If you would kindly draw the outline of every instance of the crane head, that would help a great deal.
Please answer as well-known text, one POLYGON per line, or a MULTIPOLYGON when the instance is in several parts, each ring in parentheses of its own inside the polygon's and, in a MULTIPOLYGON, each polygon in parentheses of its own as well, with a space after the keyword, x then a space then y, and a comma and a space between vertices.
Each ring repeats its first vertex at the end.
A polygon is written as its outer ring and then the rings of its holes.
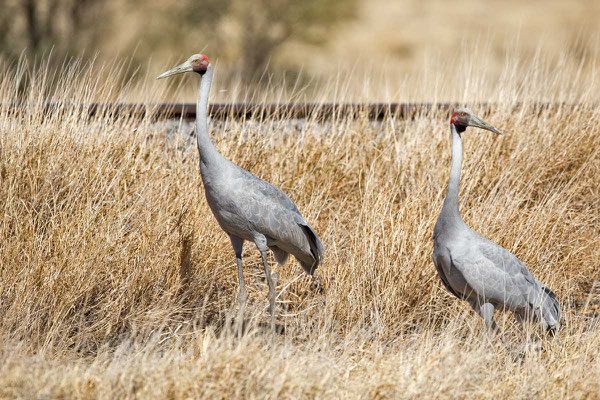
POLYGON ((455 110, 450 120, 450 124, 454 125, 458 133, 464 132, 468 126, 476 127, 482 129, 488 130, 497 134, 501 134, 501 132, 491 125, 477 117, 470 109, 466 108, 460 108, 455 110))
POLYGON ((203 76, 211 65, 210 62, 206 56, 202 54, 194 54, 185 62, 165 72, 156 78, 161 79, 174 75, 187 72, 196 72, 203 76))

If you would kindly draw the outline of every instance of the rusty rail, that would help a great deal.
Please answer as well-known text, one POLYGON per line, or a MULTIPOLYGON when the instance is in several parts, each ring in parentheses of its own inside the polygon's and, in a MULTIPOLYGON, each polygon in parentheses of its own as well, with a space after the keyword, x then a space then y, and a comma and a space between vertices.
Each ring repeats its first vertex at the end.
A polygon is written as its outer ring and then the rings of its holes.
MULTIPOLYGON (((366 117, 371 120, 381 120, 389 116, 401 119, 410 119, 420 114, 435 111, 443 112, 458 107, 460 103, 307 103, 285 104, 268 103, 264 104, 220 103, 209 104, 209 115, 214 119, 224 120, 228 118, 241 119, 296 119, 313 118, 319 120, 344 117, 366 117)), ((196 105, 191 103, 155 104, 110 103, 94 103, 87 105, 74 105, 90 116, 108 116, 126 115, 142 118, 148 113, 154 118, 194 120, 196 116, 196 105)), ((38 107, 24 104, 13 104, 9 105, 0 105, 0 111, 6 111, 17 114, 29 112, 38 107)), ((68 109, 70 105, 48 103, 43 106, 43 113, 50 113, 59 107, 68 109)), ((550 108, 568 105, 563 103, 537 103, 533 106, 539 111, 550 108)), ((480 113, 488 112, 494 104, 488 103, 479 103, 474 105, 480 113)), ((522 104, 517 104, 513 107, 518 108, 522 104)))
MULTIPOLYGON (((409 103, 372 103, 368 104, 354 103, 326 104, 312 103, 282 104, 220 104, 209 104, 209 115, 215 119, 224 119, 228 118, 241 119, 298 119, 313 118, 318 120, 345 117, 354 117, 363 116, 371 120, 381 120, 390 115, 401 119, 414 117, 417 113, 436 109, 441 110, 449 110, 457 104, 409 103)), ((195 119, 196 115, 195 104, 186 104, 160 105, 156 111, 156 115, 169 119, 195 119)))

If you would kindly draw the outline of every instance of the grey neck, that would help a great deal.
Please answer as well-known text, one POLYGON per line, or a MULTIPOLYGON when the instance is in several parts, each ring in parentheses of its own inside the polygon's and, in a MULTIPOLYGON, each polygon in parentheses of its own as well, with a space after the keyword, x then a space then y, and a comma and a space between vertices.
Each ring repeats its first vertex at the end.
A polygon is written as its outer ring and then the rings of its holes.
POLYGON ((451 125, 452 141, 452 162, 450 175, 446 195, 441 213, 444 217, 453 219, 457 218, 462 221, 459 210, 458 198, 460 181, 462 158, 462 140, 455 127, 452 123, 451 125))
POLYGON ((208 130, 208 123, 207 119, 208 107, 208 101, 213 75, 212 65, 209 65, 207 70, 201 79, 196 109, 197 114, 195 130, 196 130, 197 145, 200 158, 200 167, 205 167, 214 166, 221 157, 211 140, 208 130))

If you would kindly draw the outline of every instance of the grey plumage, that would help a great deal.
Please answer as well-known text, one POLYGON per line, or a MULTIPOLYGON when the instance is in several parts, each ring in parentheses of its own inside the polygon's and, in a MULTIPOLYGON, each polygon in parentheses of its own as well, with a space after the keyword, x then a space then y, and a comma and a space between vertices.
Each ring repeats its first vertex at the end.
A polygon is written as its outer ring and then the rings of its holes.
POLYGON ((210 140, 207 123, 208 98, 213 74, 212 66, 206 57, 200 53, 192 56, 184 63, 162 74, 158 79, 184 72, 198 72, 201 76, 197 105, 196 135, 200 161, 200 169, 207 201, 211 210, 221 227, 229 236, 236 256, 240 289, 238 298, 240 305, 238 320, 239 335, 242 333, 243 315, 247 297, 242 270, 242 250, 244 241, 253 241, 260 251, 269 287, 269 297, 271 317, 271 330, 275 330, 275 319, 274 315, 276 295, 266 255, 267 246, 273 251, 276 261, 280 264, 286 263, 290 253, 298 260, 306 273, 311 275, 323 260, 324 248, 318 236, 302 216, 294 203, 283 191, 231 162, 220 154, 210 140))
POLYGON ((442 282, 448 291, 460 299, 466 300, 484 319, 487 327, 495 331, 499 331, 492 316, 495 306, 512 311, 519 321, 528 320, 538 321, 547 331, 554 333, 558 327, 561 313, 559 301, 550 289, 536 280, 522 262, 507 250, 478 234, 468 227, 459 215, 458 198, 462 157, 462 134, 469 125, 481 128, 500 134, 497 129, 478 118, 468 109, 458 109, 451 118, 452 148, 452 164, 446 197, 442 209, 435 226, 433 235, 434 245, 433 260, 442 282))

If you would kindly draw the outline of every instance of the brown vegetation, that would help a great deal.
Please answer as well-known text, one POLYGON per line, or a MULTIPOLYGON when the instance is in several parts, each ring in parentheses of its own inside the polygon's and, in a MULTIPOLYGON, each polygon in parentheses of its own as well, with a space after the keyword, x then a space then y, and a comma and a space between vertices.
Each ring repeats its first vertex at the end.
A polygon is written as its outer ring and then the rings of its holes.
MULTIPOLYGON (((104 116, 89 120, 71 105, 106 99, 116 101, 140 95, 157 103, 165 98, 163 82, 115 90, 122 77, 115 68, 106 80, 77 65, 55 76, 46 76, 43 66, 34 70, 24 92, 30 108, 27 114, 0 114, 0 397, 139 398, 239 397, 350 398, 533 398, 594 397, 600 394, 600 326, 591 316, 587 294, 597 276, 600 256, 600 113, 595 106, 599 93, 593 65, 553 64, 541 56, 526 64, 515 58, 507 59, 496 80, 485 74, 485 62, 458 63, 457 69, 426 71, 399 89, 435 100, 450 98, 471 104, 482 99, 498 102, 484 118, 505 132, 499 137, 476 131, 466 133, 461 204, 463 217, 471 227, 518 255, 538 278, 552 288, 562 301, 565 321, 559 343, 540 338, 535 327, 519 327, 510 316, 499 319, 511 346, 489 342, 479 317, 443 289, 431 260, 431 235, 445 191, 450 161, 448 115, 424 113, 412 121, 386 120, 379 124, 341 118, 328 123, 291 124, 284 120, 255 123, 232 120, 211 130, 218 149, 229 159, 287 191, 322 238, 328 252, 319 271, 325 289, 320 292, 294 261, 273 270, 279 274, 278 322, 286 328, 271 347, 268 343, 266 287, 257 250, 247 243, 245 271, 249 293, 249 334, 240 341, 231 333, 229 316, 235 313, 237 284, 234 257, 228 240, 212 216, 203 196, 196 149, 162 126, 143 120, 104 116), (564 100, 570 104, 539 111, 531 105, 537 100, 564 100), (62 106, 45 116, 37 105, 49 99, 62 106), (58 83, 53 91, 44 86, 53 78, 58 83)), ((371 89, 342 82, 319 86, 323 98, 352 99, 371 89)), ((19 72, 0 71, 0 102, 17 101, 19 72)), ((255 99, 301 98, 273 88, 255 99)), ((216 82, 213 98, 228 97, 219 91, 234 84, 216 82)), ((457 60, 476 60, 470 52, 457 60)))

